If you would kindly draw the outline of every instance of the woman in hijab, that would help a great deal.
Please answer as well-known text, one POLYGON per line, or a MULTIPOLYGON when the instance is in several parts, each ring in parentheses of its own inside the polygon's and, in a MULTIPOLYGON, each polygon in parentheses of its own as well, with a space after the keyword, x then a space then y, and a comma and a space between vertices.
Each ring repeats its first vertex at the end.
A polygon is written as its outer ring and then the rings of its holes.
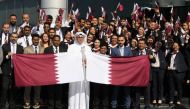
MULTIPOLYGON (((69 104, 68 109, 89 109, 89 94, 90 90, 89 81, 88 83, 85 79, 84 81, 70 83, 69 86, 69 104)), ((91 52, 91 48, 87 45, 84 39, 85 39, 86 36, 87 35, 82 32, 77 32, 75 35, 75 40, 74 44, 70 45, 68 49, 68 53, 73 53, 78 55, 82 55, 80 56, 81 58, 81 62, 83 62, 84 72, 83 70, 84 74, 84 78, 85 78, 85 74, 86 60, 85 54, 91 52)))

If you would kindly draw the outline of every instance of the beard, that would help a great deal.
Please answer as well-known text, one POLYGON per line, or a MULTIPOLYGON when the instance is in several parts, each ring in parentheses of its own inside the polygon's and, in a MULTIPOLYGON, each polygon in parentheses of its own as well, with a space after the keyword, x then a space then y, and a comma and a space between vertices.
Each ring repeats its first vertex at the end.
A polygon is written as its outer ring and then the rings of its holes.
POLYGON ((10 25, 15 26, 16 24, 16 22, 10 22, 10 25))

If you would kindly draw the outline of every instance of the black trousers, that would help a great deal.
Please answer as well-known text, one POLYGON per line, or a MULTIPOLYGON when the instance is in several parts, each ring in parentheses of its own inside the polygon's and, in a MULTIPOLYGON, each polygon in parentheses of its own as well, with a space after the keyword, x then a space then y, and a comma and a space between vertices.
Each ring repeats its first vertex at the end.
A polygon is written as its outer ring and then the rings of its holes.
POLYGON ((41 87, 39 86, 34 87, 25 87, 24 94, 24 102, 26 103, 30 103, 30 100, 31 96, 30 98, 31 93, 31 89, 33 88, 34 90, 34 104, 37 103, 41 102, 40 101, 40 99, 41 87))
POLYGON ((90 108, 93 109, 101 109, 99 108, 103 109, 104 107, 108 107, 109 105, 109 86, 107 85, 94 83, 90 83, 90 90, 91 88, 90 97, 90 108))
POLYGON ((146 87, 133 87, 132 90, 132 96, 133 94, 132 99, 132 109, 140 109, 140 99, 141 93, 142 93, 144 97, 144 101, 145 107, 150 108, 150 84, 146 87))
POLYGON ((14 109, 15 105, 16 91, 17 90, 15 86, 14 80, 14 76, 12 75, 2 75, 2 84, 1 97, 0 102, 1 100, 1 109, 4 109, 6 105, 6 102, 10 103, 9 104, 9 108, 14 109))
POLYGON ((167 74, 168 72, 168 77, 169 87, 170 91, 169 89, 169 97, 170 95, 169 99, 170 101, 174 101, 175 91, 176 89, 177 93, 177 100, 180 101, 182 97, 183 94, 182 93, 183 85, 182 85, 185 75, 185 73, 179 72, 178 72, 175 70, 168 70, 167 74))
POLYGON ((131 100, 130 93, 131 87, 127 86, 112 86, 111 88, 112 92, 111 95, 112 93, 111 98, 111 102, 112 108, 118 107, 118 102, 119 92, 120 94, 122 89, 123 90, 123 94, 122 92, 124 100, 124 105, 123 103, 124 107, 124 108, 129 109, 131 104, 131 100))
POLYGON ((164 85, 163 87, 164 83, 163 85, 164 78, 164 74, 165 70, 158 68, 151 67, 153 68, 151 68, 152 78, 152 92, 153 98, 151 99, 156 100, 162 100, 163 99, 164 85))
POLYGON ((63 88, 61 87, 64 85, 49 85, 48 87, 47 85, 48 97, 48 109, 62 109, 63 107, 62 100, 63 94, 62 96, 63 92, 63 88))

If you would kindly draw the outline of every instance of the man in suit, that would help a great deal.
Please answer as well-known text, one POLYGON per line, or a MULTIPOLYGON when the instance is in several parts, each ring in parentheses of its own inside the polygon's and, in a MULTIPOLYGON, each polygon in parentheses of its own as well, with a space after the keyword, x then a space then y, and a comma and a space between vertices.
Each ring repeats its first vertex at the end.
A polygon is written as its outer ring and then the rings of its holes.
POLYGON ((17 32, 18 28, 17 24, 16 26, 17 20, 17 16, 15 14, 11 14, 9 17, 9 26, 10 24, 9 32, 10 34, 14 32, 17 32))
POLYGON ((23 46, 24 49, 26 47, 32 45, 32 41, 31 32, 31 27, 29 26, 25 26, 23 30, 23 34, 24 32, 23 37, 20 37, 17 42, 19 45, 23 46))
MULTIPOLYGON (((152 108, 150 106, 150 84, 146 87, 141 87, 143 88, 139 87, 135 87, 134 86, 133 91, 134 89, 133 94, 134 92, 133 97, 133 109, 140 109, 140 95, 142 91, 143 93, 144 98, 144 102, 145 106, 144 109, 148 109, 152 108)), ((140 39, 138 42, 138 51, 137 49, 135 53, 134 51, 134 55, 137 56, 144 55, 148 55, 150 60, 150 62, 155 62, 155 58, 153 56, 151 51, 146 49, 146 44, 144 39, 140 39)), ((152 78, 150 74, 150 80, 151 82, 151 78, 152 78)))
MULTIPOLYGON (((64 89, 64 90, 63 92, 63 86, 65 88, 65 87, 67 88, 69 86, 65 85, 66 86, 63 85, 50 85, 46 88, 48 88, 48 109, 62 109, 63 107, 62 100, 61 102, 63 95, 64 92, 65 91, 65 93, 67 89, 64 89)), ((53 40, 52 39, 53 44, 49 47, 45 48, 44 53, 46 54, 50 54, 63 52, 67 52, 67 47, 68 49, 67 45, 64 44, 60 45, 60 36, 58 35, 54 35, 53 40)))
POLYGON ((2 75, 2 71, 1 66, 3 59, 3 53, 1 45, 0 47, 0 75, 2 75))
POLYGON ((0 89, 1 91, 2 81, 2 71, 1 66, 3 59, 3 53, 1 45, 0 48, 0 89))
POLYGON ((14 32, 10 35, 10 43, 5 44, 2 46, 3 52, 3 60, 2 67, 3 75, 2 84, 3 82, 2 86, 1 101, 1 107, 2 109, 6 109, 6 102, 9 102, 9 105, 11 109, 15 109, 14 106, 14 102, 15 92, 16 90, 14 84, 14 74, 13 70, 14 68, 12 60, 12 55, 15 54, 22 54, 23 52, 23 47, 17 44, 18 34, 14 32), (9 96, 7 96, 7 93, 9 89, 9 96))
MULTIPOLYGON (((124 107, 125 109, 129 109, 130 107, 131 102, 130 95, 130 89, 131 88, 127 87, 113 86, 112 90, 112 94, 111 103, 113 109, 116 109, 118 104, 117 101, 118 101, 117 98, 119 94, 119 89, 123 88, 124 90, 124 96, 125 100, 124 103, 124 107)), ((111 49, 111 56, 123 57, 126 56, 132 56, 132 53, 130 48, 125 46, 124 44, 125 42, 125 37, 123 36, 119 36, 118 39, 118 46, 114 48, 111 49)))
POLYGON ((71 32, 72 28, 71 26, 69 27, 62 27, 62 21, 59 20, 61 19, 56 19, 55 25, 56 35, 59 35, 60 37, 60 41, 63 41, 64 39, 64 38, 66 31, 70 30, 71 32))
POLYGON ((25 26, 29 26, 31 28, 34 26, 30 24, 30 15, 26 13, 23 13, 22 16, 22 23, 19 27, 17 32, 19 35, 19 37, 23 36, 23 29, 25 26))
POLYGON ((185 75, 185 71, 187 70, 187 66, 183 55, 179 49, 180 49, 180 47, 178 43, 176 42, 175 41, 172 47, 172 52, 167 55, 166 58, 167 63, 168 67, 167 66, 168 72, 167 70, 168 75, 169 89, 170 89, 169 91, 169 95, 170 97, 169 98, 170 102, 169 100, 169 105, 173 105, 174 101, 174 96, 175 94, 174 93, 176 88, 177 94, 177 100, 176 104, 179 105, 181 104, 182 94, 183 96, 182 91, 183 87, 182 85, 185 75))
POLYGON ((2 32, 0 34, 0 45, 3 46, 1 45, 5 44, 9 42, 9 37, 10 33, 9 35, 9 29, 10 25, 8 23, 4 23, 2 26, 2 32))
MULTIPOLYGON (((24 49, 24 54, 42 54, 44 52, 44 48, 39 45, 40 36, 37 34, 32 34, 32 43, 33 43, 32 45, 25 48, 24 49)), ((40 92, 41 88, 38 86, 32 88, 34 88, 34 98, 33 96, 34 100, 34 103, 33 108, 35 109, 39 109, 40 107, 39 103, 40 101, 40 92)), ((30 100, 31 88, 33 87, 25 87, 24 96, 24 104, 23 108, 25 109, 29 109, 30 107, 30 100)))

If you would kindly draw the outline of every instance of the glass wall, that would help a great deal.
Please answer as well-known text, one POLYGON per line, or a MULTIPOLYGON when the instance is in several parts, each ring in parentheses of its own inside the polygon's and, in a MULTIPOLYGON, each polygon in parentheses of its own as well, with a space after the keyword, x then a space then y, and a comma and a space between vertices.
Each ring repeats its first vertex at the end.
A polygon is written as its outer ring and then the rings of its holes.
POLYGON ((18 25, 21 24, 21 17, 22 13, 29 13, 31 16, 31 24, 36 24, 37 20, 37 16, 38 16, 37 10, 39 6, 39 0, 1 0, 0 3, 0 24, 1 26, 4 22, 8 22, 9 15, 12 14, 16 14, 18 18, 18 23, 17 23, 18 25))

